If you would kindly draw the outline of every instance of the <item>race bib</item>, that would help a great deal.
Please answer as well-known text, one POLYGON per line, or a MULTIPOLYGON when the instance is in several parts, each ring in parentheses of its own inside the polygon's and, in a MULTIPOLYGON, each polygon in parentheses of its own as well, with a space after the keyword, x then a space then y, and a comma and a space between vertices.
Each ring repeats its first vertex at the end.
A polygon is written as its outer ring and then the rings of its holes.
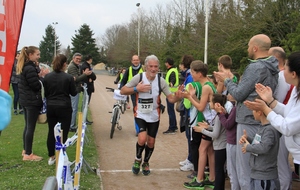
MULTIPOLYGON (((251 144, 260 144, 261 140, 261 136, 257 134, 256 134, 251 144)), ((258 156, 258 154, 252 153, 254 156, 258 156)))
POLYGON ((138 101, 138 110, 142 113, 150 113, 153 109, 153 98, 145 99, 143 99, 139 98, 138 101))

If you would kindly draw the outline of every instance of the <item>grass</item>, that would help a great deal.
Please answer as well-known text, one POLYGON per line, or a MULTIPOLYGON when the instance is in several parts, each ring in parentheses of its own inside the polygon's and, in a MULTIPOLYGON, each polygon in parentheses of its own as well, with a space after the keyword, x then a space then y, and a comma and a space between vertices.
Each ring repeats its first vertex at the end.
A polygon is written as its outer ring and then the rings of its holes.
MULTIPOLYGON (((23 140, 22 136, 24 127, 24 115, 12 115, 12 119, 10 124, 2 133, 0 137, 0 189, 13 190, 42 189, 45 181, 49 176, 55 176, 55 165, 49 166, 48 161, 46 142, 48 130, 48 124, 37 124, 34 135, 33 148, 34 153, 45 158, 39 162, 22 161, 21 153, 23 149, 23 140)), ((89 125, 86 134, 89 141, 84 144, 83 154, 84 158, 91 167, 97 167, 98 158, 97 149, 94 142, 94 137, 92 133, 92 130, 89 125)), ((98 176, 94 173, 90 171, 86 174, 82 168, 80 178, 80 189, 100 189, 100 181, 98 176)), ((74 161, 76 152, 76 144, 66 149, 70 161, 74 161)), ((69 136, 75 134, 70 132, 69 136)), ((74 165, 70 168, 73 169, 74 165)), ((11 90, 9 94, 12 94, 11 90)))

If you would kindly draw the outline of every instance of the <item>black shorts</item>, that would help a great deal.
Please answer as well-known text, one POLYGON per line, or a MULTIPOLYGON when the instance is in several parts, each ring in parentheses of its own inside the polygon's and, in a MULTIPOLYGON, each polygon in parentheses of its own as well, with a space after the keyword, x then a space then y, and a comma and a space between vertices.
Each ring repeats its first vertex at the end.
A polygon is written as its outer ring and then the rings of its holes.
POLYGON ((212 141, 212 138, 206 135, 202 134, 202 138, 203 140, 212 141))
POLYGON ((139 118, 135 118, 135 122, 139 129, 139 132, 147 131, 147 135, 149 135, 151 137, 155 138, 157 134, 159 126, 159 121, 151 123, 139 118))

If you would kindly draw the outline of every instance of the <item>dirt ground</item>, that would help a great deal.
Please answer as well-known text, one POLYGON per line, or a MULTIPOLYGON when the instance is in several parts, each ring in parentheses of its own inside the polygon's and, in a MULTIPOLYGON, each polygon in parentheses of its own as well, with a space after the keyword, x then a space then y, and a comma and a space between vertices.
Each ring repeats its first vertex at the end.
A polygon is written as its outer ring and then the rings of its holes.
MULTIPOLYGON (((115 76, 110 76, 106 74, 98 74, 95 83, 95 93, 93 93, 90 105, 90 109, 92 114, 93 124, 93 132, 95 136, 95 142, 98 148, 99 158, 100 180, 102 181, 101 190, 129 190, 142 189, 146 190, 161 189, 169 189, 178 190, 185 189, 182 184, 190 180, 186 176, 191 172, 184 172, 179 170, 179 162, 185 159, 187 155, 187 142, 184 133, 177 132, 175 135, 163 135, 162 132, 168 129, 168 116, 166 112, 161 115, 160 125, 156 140, 155 149, 149 163, 150 163, 151 174, 149 176, 137 175, 132 174, 131 168, 135 157, 135 147, 137 139, 135 135, 135 130, 133 124, 133 117, 132 108, 121 115, 120 123, 122 130, 116 129, 113 139, 109 139, 111 126, 110 121, 112 106, 115 101, 113 98, 113 93, 105 91, 105 87, 110 87, 114 88, 118 87, 113 83, 115 76)), ((300 182, 293 182, 293 190, 300 189, 300 182)), ((229 180, 226 180, 226 189, 230 189, 229 180)), ((165 105, 165 99, 163 94, 162 99, 165 105)))

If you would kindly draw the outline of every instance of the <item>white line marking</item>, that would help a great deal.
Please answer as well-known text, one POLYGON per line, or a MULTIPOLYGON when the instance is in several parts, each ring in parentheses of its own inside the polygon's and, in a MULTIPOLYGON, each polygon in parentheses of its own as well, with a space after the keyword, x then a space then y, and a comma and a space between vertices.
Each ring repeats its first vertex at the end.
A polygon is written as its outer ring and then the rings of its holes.
MULTIPOLYGON (((132 172, 132 170, 100 170, 100 173, 117 173, 128 172, 132 172)), ((161 171, 159 172, 164 171, 181 171, 180 169, 170 168, 164 168, 162 169, 149 169, 152 171, 161 171)))

